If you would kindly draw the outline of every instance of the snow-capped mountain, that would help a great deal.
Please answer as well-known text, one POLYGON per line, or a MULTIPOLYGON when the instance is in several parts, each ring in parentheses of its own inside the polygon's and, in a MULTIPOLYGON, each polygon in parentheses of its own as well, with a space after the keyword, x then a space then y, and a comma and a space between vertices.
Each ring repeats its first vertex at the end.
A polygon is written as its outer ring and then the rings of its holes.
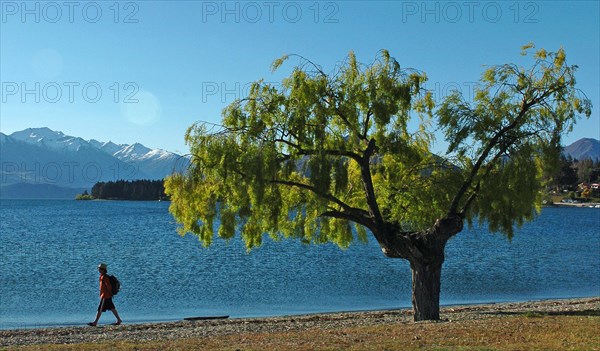
POLYGON ((120 160, 127 163, 136 165, 141 170, 150 175, 154 179, 162 179, 176 170, 180 170, 188 164, 188 160, 180 155, 160 149, 151 149, 139 143, 131 144, 133 145, 123 144, 118 145, 111 142, 94 144, 92 145, 100 145, 100 149, 110 154, 120 160))
POLYGON ((101 142, 93 139, 89 141, 46 128, 31 128, 8 135, 0 133, 1 186, 19 183, 46 184, 75 188, 90 187, 100 181, 146 179, 162 179, 176 170, 180 170, 187 166, 188 160, 174 153, 159 149, 152 149, 138 143, 121 145, 110 142, 101 142))
POLYGON ((112 155, 113 155, 119 151, 122 147, 112 142, 100 142, 96 140, 92 139, 89 142, 91 146, 106 152, 112 155))
POLYGON ((124 162, 131 162, 140 165, 142 169, 152 169, 159 172, 156 179, 162 179, 167 175, 172 173, 172 170, 160 173, 160 168, 166 164, 176 163, 179 161, 186 161, 180 155, 160 149, 151 149, 139 143, 131 144, 133 145, 123 144, 118 145, 111 142, 100 142, 93 139, 89 141, 90 145, 111 155, 124 162))
POLYGON ((79 150, 82 147, 84 147, 89 143, 81 138, 68 136, 61 132, 55 132, 48 128, 32 128, 17 132, 10 135, 12 139, 25 142, 31 144, 38 144, 47 148, 60 151, 64 150, 75 151, 79 150))

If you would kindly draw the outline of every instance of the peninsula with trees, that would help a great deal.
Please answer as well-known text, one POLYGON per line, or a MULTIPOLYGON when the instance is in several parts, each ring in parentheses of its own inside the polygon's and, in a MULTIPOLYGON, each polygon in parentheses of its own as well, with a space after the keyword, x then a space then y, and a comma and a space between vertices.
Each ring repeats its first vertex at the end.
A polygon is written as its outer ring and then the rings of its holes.
POLYGON ((76 200, 88 200, 92 199, 111 200, 123 200, 146 201, 158 201, 169 200, 169 198, 165 193, 163 180, 118 180, 120 181, 99 182, 94 185, 91 190, 91 195, 86 191, 76 197, 76 200))

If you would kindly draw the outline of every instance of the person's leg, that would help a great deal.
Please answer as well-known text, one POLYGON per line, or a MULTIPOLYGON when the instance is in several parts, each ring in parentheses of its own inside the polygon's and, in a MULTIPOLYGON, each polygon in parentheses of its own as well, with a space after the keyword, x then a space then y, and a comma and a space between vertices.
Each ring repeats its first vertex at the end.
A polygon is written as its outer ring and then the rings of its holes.
POLYGON ((116 325, 120 325, 122 322, 122 321, 116 309, 117 308, 112 308, 114 309, 111 309, 112 314, 113 313, 117 320, 116 325))
POLYGON ((102 312, 104 305, 104 299, 101 299, 96 316, 95 320, 92 322, 88 323, 88 325, 92 326, 96 326, 102 314, 102 312))
POLYGON ((96 326, 99 320, 102 313, 102 312, 100 309, 97 313, 94 321, 90 323, 88 323, 89 325, 96 326))

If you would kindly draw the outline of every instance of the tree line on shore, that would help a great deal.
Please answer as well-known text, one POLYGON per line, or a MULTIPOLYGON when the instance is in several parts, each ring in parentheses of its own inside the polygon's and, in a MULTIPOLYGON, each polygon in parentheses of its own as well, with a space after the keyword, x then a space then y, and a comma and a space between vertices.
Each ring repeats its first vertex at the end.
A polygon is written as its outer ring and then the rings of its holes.
POLYGON ((550 191, 559 192, 566 192, 574 196, 586 198, 595 197, 600 197, 600 190, 596 187, 591 185, 600 183, 600 160, 585 159, 581 160, 574 159, 568 155, 561 155, 557 172, 552 178, 550 191))
MULTIPOLYGON (((577 196, 588 197, 599 197, 597 189, 591 189, 588 184, 600 183, 600 160, 585 159, 581 160, 574 159, 568 155, 562 155, 560 158, 560 166, 557 173, 552 176, 551 187, 551 191, 560 192, 574 192, 577 196)), ((90 195, 87 191, 77 196, 77 200, 103 199, 110 200, 142 200, 146 201, 165 200, 169 199, 164 190, 164 180, 135 180, 131 181, 121 180, 116 181, 102 182, 96 183, 93 187, 90 195)))
POLYGON ((157 200, 168 200, 168 196, 164 193, 164 184, 163 180, 135 180, 131 181, 119 180, 120 181, 99 182, 94 185, 91 190, 91 194, 85 192, 77 197, 77 199, 85 200, 86 199, 124 200, 156 201, 157 200))

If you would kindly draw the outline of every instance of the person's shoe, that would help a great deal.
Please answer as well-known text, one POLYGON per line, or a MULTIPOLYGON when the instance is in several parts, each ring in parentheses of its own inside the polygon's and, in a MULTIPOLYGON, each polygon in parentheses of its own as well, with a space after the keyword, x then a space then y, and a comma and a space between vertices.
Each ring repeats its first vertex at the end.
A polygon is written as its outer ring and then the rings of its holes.
POLYGON ((116 326, 121 324, 123 322, 121 321, 116 321, 118 322, 111 324, 114 325, 116 326))
POLYGON ((97 324, 93 322, 86 323, 88 324, 86 325, 91 326, 95 327, 97 324))

